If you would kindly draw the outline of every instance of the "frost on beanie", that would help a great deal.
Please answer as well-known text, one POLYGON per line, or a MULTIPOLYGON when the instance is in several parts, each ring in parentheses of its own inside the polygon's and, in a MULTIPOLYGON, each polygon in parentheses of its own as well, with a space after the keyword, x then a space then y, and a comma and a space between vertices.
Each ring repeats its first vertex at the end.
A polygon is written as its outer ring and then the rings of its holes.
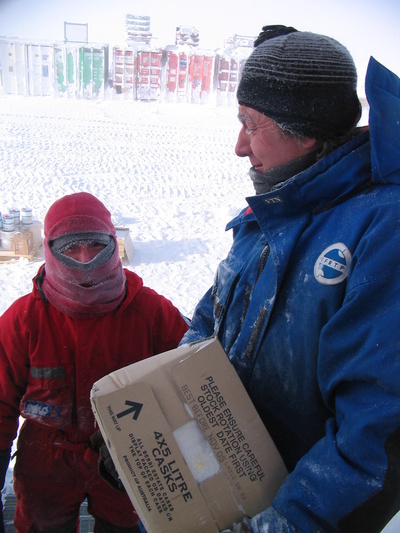
POLYGON ((237 97, 239 104, 255 109, 276 122, 285 130, 302 137, 315 138, 322 141, 334 139, 348 133, 357 123, 361 114, 361 107, 357 94, 357 74, 355 64, 348 50, 337 41, 327 36, 306 32, 301 32, 291 27, 281 26, 265 26, 255 43, 255 48, 244 65, 237 93, 237 97))
POLYGON ((70 316, 81 318, 103 314, 116 308, 124 298, 126 278, 119 255, 118 244, 115 229, 112 223, 110 213, 100 201, 89 193, 82 192, 65 196, 54 203, 49 209, 44 222, 44 247, 45 259, 44 274, 41 287, 45 296, 53 305, 70 316), (74 244, 82 244, 94 241, 105 246, 90 262, 84 263, 62 254, 64 250, 74 244))

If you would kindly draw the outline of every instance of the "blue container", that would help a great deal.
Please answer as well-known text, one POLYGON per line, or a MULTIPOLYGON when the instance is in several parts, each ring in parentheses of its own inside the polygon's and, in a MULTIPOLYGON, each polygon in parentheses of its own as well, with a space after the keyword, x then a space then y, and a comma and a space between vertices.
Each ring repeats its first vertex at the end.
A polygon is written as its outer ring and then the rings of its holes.
POLYGON ((31 225, 32 223, 32 209, 30 208, 25 207, 21 209, 21 223, 24 225, 31 225))
POLYGON ((15 230, 15 220, 13 214, 9 213, 7 214, 3 214, 2 219, 3 232, 4 231, 8 231, 10 232, 15 230))
POLYGON ((14 216, 14 221, 15 225, 18 225, 20 222, 20 210, 17 208, 9 208, 9 214, 14 216))

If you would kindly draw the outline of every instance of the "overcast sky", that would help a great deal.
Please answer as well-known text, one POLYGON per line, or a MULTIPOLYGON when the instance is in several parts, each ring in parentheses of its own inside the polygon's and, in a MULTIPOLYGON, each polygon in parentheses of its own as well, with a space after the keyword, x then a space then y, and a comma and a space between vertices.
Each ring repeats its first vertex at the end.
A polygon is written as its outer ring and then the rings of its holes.
POLYGON ((201 48, 214 49, 222 47, 224 40, 235 34, 256 36, 265 24, 284 24, 293 26, 300 30, 312 31, 329 35, 343 43, 351 52, 356 62, 362 85, 368 61, 371 55, 400 76, 400 0, 394 0, 311 0, 112 0, 0 0, 0 36, 43 41, 64 40, 64 22, 89 23, 89 42, 116 45, 124 45, 124 35, 125 13, 151 16, 152 45, 161 47, 175 43, 175 30, 177 25, 194 26, 199 31, 201 48))

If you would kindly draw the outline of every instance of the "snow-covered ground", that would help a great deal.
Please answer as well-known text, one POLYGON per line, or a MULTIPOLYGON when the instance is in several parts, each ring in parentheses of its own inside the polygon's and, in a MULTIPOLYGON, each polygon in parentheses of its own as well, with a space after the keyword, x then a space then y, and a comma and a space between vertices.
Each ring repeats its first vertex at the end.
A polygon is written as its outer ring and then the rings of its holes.
MULTIPOLYGON (((143 277, 145 283, 169 298, 187 315, 191 315, 196 303, 212 282, 216 266, 230 245, 231 235, 224 232, 225 223, 245 205, 244 197, 253 192, 247 173, 248 163, 234 155, 234 145, 239 126, 235 108, 200 105, 108 100, 100 101, 58 99, 50 97, 29 97, 7 96, 0 99, 0 155, 2 163, 0 170, 0 212, 13 207, 32 207, 34 219, 43 221, 47 210, 56 199, 73 192, 88 191, 103 201, 112 214, 115 225, 129 228, 135 251, 130 268, 143 277)), ((14 299, 30 290, 31 280, 43 258, 42 248, 33 262, 22 259, 8 264, 0 263, 0 286, 1 290, 0 313, 6 309, 14 299)))
MULTIPOLYGON (((197 302, 211 284, 217 264, 226 254, 231 244, 231 234, 224 232, 225 224, 246 205, 244 197, 254 193, 248 174, 248 162, 235 156, 234 148, 239 127, 235 107, 217 107, 212 104, 205 105, 106 100, 96 101, 37 97, 5 96, 0 98, 0 211, 4 212, 13 207, 31 207, 36 220, 43 222, 47 210, 56 199, 73 192, 87 191, 97 196, 111 212, 116 226, 129 228, 135 254, 128 267, 141 276, 146 284, 167 297, 185 314, 190 317, 197 302)), ((0 263, 0 315, 17 298, 31 290, 32 279, 44 258, 42 246, 33 260, 19 259, 0 263)), ((385 533, 398 533, 400 529, 400 516, 385 528, 385 533)))

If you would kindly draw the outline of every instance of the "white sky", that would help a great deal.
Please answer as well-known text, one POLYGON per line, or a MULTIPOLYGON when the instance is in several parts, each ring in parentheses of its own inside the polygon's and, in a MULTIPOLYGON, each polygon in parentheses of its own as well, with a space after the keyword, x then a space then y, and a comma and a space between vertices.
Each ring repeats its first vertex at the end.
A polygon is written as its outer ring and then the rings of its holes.
POLYGON ((361 88, 370 55, 400 76, 400 0, 329 0, 325 2, 317 0, 114 0, 0 0, 0 36, 13 37, 43 41, 64 40, 64 22, 89 23, 89 42, 123 46, 125 13, 151 16, 151 29, 154 47, 175 43, 175 30, 177 25, 194 26, 199 30, 201 48, 213 49, 222 47, 224 39, 235 34, 256 36, 265 24, 284 24, 293 26, 300 30, 306 30, 329 35, 343 43, 353 55, 357 66, 361 88))

